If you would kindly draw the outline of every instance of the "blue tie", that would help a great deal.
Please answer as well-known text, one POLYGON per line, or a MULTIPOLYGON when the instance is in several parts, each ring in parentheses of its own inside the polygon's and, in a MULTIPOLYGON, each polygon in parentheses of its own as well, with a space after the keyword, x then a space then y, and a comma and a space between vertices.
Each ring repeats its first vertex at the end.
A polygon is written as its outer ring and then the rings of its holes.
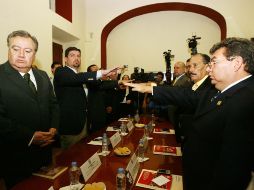
POLYGON ((213 102, 216 98, 217 100, 217 97, 222 93, 219 91, 211 98, 211 102, 213 102))

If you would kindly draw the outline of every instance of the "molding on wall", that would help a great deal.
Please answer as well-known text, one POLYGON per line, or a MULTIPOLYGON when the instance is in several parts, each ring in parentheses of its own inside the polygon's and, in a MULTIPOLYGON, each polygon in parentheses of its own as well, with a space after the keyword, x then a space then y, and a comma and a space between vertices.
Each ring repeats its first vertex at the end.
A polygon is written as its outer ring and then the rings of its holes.
POLYGON ((163 11, 180 11, 191 12, 203 15, 209 18, 214 21, 219 25, 221 32, 221 40, 225 39, 226 37, 227 30, 225 18, 218 12, 208 7, 203 6, 195 4, 185 3, 178 3, 172 2, 174 3, 161 3, 148 5, 136 8, 126 12, 118 16, 108 23, 103 29, 101 35, 101 67, 106 69, 107 65, 107 57, 106 43, 109 35, 112 30, 117 26, 123 22, 134 17, 149 13, 163 11))

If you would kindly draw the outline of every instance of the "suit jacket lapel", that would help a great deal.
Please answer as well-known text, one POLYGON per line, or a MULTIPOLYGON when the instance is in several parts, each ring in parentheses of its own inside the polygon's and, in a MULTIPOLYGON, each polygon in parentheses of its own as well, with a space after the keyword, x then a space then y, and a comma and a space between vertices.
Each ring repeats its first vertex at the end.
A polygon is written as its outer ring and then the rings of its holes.
POLYGON ((12 81, 14 85, 18 87, 20 90, 21 91, 26 93, 30 96, 34 98, 36 98, 36 97, 33 93, 29 86, 27 85, 25 81, 22 77, 18 71, 11 67, 10 63, 8 62, 6 62, 5 67, 5 71, 10 80, 11 81, 12 81))
POLYGON ((221 106, 222 106, 225 101, 232 96, 240 89, 247 85, 249 82, 253 82, 253 77, 251 77, 235 85, 219 95, 214 101, 211 101, 212 98, 216 95, 217 91, 216 89, 206 91, 206 95, 204 95, 196 111, 195 117, 199 117, 202 115, 206 114, 206 113, 215 109, 217 109, 221 106))
POLYGON ((212 103, 211 100, 217 92, 217 90, 213 88, 207 91, 203 93, 205 93, 201 99, 197 108, 195 115, 195 117, 198 117, 216 108, 217 106, 217 100, 214 100, 212 103))
POLYGON ((40 95, 43 90, 42 89, 44 85, 43 84, 43 78, 42 77, 36 69, 33 69, 33 73, 36 81, 37 87, 37 95, 40 95))

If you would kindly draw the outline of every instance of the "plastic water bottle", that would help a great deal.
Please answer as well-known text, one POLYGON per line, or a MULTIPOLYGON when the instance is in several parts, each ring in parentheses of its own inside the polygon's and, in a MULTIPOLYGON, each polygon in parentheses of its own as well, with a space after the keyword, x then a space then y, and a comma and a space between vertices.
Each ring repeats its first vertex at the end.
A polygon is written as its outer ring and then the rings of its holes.
POLYGON ((132 121, 131 115, 129 113, 128 117, 128 121, 132 121))
POLYGON ((70 184, 70 189, 73 190, 79 190, 79 185, 77 185, 81 182, 79 182, 81 171, 80 173, 80 169, 77 165, 77 162, 71 162, 71 166, 69 170, 70 184))
POLYGON ((148 137, 144 136, 143 136, 142 140, 144 145, 144 151, 146 151, 148 147, 148 137))
POLYGON ((140 119, 139 113, 137 109, 136 115, 135 113, 134 119, 136 123, 139 123, 140 119))
POLYGON ((103 133, 102 144, 102 153, 106 153, 108 150, 108 141, 107 134, 105 133, 103 133))
POLYGON ((126 190, 126 177, 124 168, 118 168, 116 178, 116 186, 117 188, 115 189, 120 190, 126 190))
POLYGON ((145 125, 144 130, 144 137, 148 138, 149 136, 150 130, 149 125, 145 125))
POLYGON ((127 131, 126 127, 127 129, 127 127, 125 123, 123 122, 122 122, 120 127, 120 131, 121 135, 125 135, 127 131))
POLYGON ((145 148, 144 143, 144 139, 140 139, 138 147, 138 156, 142 161, 144 158, 145 148))
POLYGON ((154 114, 152 114, 151 119, 152 127, 156 126, 155 125, 155 118, 154 114))

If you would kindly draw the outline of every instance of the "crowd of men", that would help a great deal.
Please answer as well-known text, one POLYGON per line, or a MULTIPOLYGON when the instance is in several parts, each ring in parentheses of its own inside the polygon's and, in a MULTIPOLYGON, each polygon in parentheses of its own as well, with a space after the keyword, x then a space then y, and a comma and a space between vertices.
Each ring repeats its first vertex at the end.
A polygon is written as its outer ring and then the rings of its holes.
POLYGON ((8 189, 41 167, 50 164, 52 160, 52 147, 57 135, 60 136, 60 143, 62 148, 68 148, 93 132, 106 126, 106 123, 129 114, 134 114, 138 108, 144 108, 152 113, 161 114, 160 110, 165 110, 174 124, 179 142, 183 145, 183 173, 185 190, 200 189, 246 189, 254 167, 254 129, 253 124, 254 104, 254 83, 252 75, 254 71, 254 44, 250 40, 239 38, 229 38, 213 46, 210 51, 211 59, 207 54, 198 53, 192 56, 186 63, 179 61, 174 64, 174 79, 171 83, 163 81, 164 76, 163 72, 158 72, 155 78, 156 86, 144 84, 130 83, 129 75, 124 75, 121 80, 116 79, 118 68, 111 70, 100 70, 97 65, 91 65, 87 68, 87 72, 80 72, 81 58, 81 50, 75 47, 70 47, 65 50, 64 65, 57 63, 53 63, 51 68, 55 79, 50 79, 46 73, 32 66, 39 45, 37 39, 26 31, 21 30, 10 33, 7 38, 8 52, 8 61, 0 65, 0 146, 2 153, 0 164, 0 178, 4 179, 8 189))

